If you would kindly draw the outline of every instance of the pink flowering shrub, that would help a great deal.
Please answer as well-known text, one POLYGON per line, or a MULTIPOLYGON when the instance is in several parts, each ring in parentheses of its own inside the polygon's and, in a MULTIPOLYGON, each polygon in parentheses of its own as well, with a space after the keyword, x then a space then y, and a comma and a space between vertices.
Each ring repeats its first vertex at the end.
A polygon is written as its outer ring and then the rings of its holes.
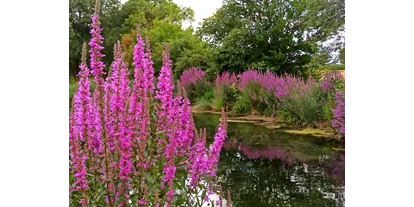
POLYGON ((222 75, 218 74, 215 81, 216 88, 214 90, 214 98, 212 101, 213 109, 218 110, 224 107, 226 111, 231 111, 236 101, 238 96, 237 83, 237 78, 235 74, 230 74, 230 73, 226 71, 221 74, 222 75))
POLYGON ((331 111, 338 104, 334 104, 332 98, 337 90, 344 87, 344 80, 340 73, 334 72, 327 74, 320 83, 310 76, 306 80, 302 78, 287 74, 279 76, 269 71, 262 72, 254 69, 249 69, 239 75, 238 90, 242 92, 234 105, 233 112, 238 113, 247 113, 254 111, 264 115, 277 116, 291 122, 300 124, 317 125, 323 125, 328 126, 330 121, 334 123, 333 128, 337 127, 343 122, 333 120, 333 115, 331 111))
POLYGON ((103 75, 105 66, 102 61, 102 40, 99 16, 97 9, 92 18, 92 38, 90 42, 90 70, 86 63, 86 43, 83 47, 79 86, 74 96, 72 107, 69 117, 69 148, 70 162, 69 167, 70 181, 69 190, 70 206, 178 206, 184 204, 203 205, 214 191, 210 181, 216 176, 217 165, 221 148, 226 137, 226 118, 224 112, 213 143, 210 147, 206 147, 206 131, 198 133, 193 122, 190 103, 184 90, 179 86, 177 95, 173 93, 174 86, 172 82, 171 65, 167 46, 163 56, 163 63, 156 88, 154 84, 154 72, 147 40, 147 51, 138 29, 137 36, 137 43, 134 48, 133 59, 134 74, 130 74, 119 42, 114 47, 114 60, 105 79, 103 75), (92 73, 96 87, 92 94, 89 92, 90 84, 89 77, 92 73), (205 198, 193 196, 203 192, 207 194, 205 198))
POLYGON ((332 123, 332 127, 339 131, 339 133, 345 136, 345 92, 344 90, 342 91, 336 91, 335 96, 335 101, 334 101, 336 106, 332 109, 333 117, 332 123))
POLYGON ((184 71, 180 77, 180 82, 182 87, 187 88, 192 84, 195 84, 203 80, 205 76, 205 72, 202 70, 194 67, 190 69, 184 71))
POLYGON ((182 74, 180 78, 180 83, 182 87, 186 90, 187 94, 187 96, 192 103, 194 103, 198 100, 203 99, 207 101, 210 101, 213 92, 212 91, 212 84, 204 79, 206 74, 203 70, 195 68, 190 68, 192 69, 185 70, 182 74))

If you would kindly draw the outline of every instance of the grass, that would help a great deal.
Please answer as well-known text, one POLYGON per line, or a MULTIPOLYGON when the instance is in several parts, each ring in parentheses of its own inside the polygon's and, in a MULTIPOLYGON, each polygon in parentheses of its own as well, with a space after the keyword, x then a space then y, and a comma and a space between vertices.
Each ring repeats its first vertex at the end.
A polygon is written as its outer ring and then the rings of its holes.
POLYGON ((283 131, 289 133, 293 134, 308 135, 310 135, 318 137, 334 137, 334 135, 332 133, 328 132, 325 130, 309 128, 306 128, 302 130, 295 130, 291 129, 289 130, 285 130, 283 131))
POLYGON ((212 110, 212 107, 209 101, 202 98, 203 99, 198 99, 192 107, 193 110, 196 111, 208 111, 212 110))

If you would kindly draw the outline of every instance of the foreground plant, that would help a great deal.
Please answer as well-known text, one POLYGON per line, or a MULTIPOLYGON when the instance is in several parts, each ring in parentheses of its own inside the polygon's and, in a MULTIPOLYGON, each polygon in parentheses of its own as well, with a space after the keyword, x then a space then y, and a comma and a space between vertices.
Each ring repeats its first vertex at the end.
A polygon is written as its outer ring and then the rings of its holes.
POLYGON ((105 66, 102 61, 102 40, 98 9, 96 9, 92 19, 92 36, 90 53, 91 72, 86 62, 86 43, 83 47, 79 86, 74 98, 69 118, 70 183, 69 187, 70 206, 179 206, 184 205, 201 206, 205 204, 214 190, 211 182, 216 175, 217 163, 226 133, 227 126, 224 111, 222 113, 222 120, 214 137, 214 141, 210 148, 206 147, 206 131, 197 131, 193 123, 190 104, 185 92, 178 83, 178 94, 173 94, 174 87, 171 74, 171 64, 167 46, 163 56, 163 63, 158 80, 158 86, 154 87, 154 74, 148 40, 146 51, 138 28, 137 31, 137 43, 134 48, 133 61, 134 70, 133 81, 129 80, 130 74, 119 43, 114 46, 114 60, 105 79, 103 75, 105 66), (90 85, 89 77, 92 72, 96 86, 92 95, 89 90, 90 85))

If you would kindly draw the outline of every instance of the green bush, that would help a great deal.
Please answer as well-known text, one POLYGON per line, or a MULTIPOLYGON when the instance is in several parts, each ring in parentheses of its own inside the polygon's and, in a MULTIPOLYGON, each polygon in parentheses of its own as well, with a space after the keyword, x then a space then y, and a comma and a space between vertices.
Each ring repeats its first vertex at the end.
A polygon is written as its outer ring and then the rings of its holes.
POLYGON ((326 65, 322 65, 319 69, 324 70, 345 70, 345 64, 330 64, 326 65))
POLYGON ((250 95, 247 95, 249 94, 243 92, 238 98, 238 99, 234 105, 232 112, 236 114, 245 114, 250 112, 252 108, 252 101, 250 95))
POLYGON ((247 100, 249 100, 251 110, 256 110, 259 114, 268 116, 272 115, 275 110, 275 107, 277 103, 277 100, 273 93, 269 92, 267 89, 262 87, 259 83, 249 82, 243 90, 243 95, 242 95, 244 103, 246 104, 247 100))
POLYGON ((237 88, 236 84, 229 86, 223 84, 220 88, 215 88, 214 93, 214 98, 212 103, 213 105, 213 109, 218 111, 219 109, 220 111, 223 106, 225 109, 225 111, 231 111, 231 110, 236 102, 238 97, 240 93, 237 88))
POLYGON ((186 92, 187 92, 187 96, 189 99, 191 103, 195 103, 197 98, 201 98, 202 97, 209 101, 213 98, 213 88, 212 84, 206 81, 200 81, 195 83, 194 83, 187 87, 186 92))
POLYGON ((289 97, 282 99, 277 111, 277 115, 286 120, 289 121, 300 124, 305 124, 312 125, 316 121, 320 121, 324 119, 323 106, 326 100, 323 92, 319 86, 312 87, 301 95, 294 93, 290 94, 289 97))
POLYGON ((213 109, 212 106, 212 105, 209 100, 208 100, 204 98, 199 98, 199 100, 198 98, 192 107, 195 111, 209 111, 213 109))

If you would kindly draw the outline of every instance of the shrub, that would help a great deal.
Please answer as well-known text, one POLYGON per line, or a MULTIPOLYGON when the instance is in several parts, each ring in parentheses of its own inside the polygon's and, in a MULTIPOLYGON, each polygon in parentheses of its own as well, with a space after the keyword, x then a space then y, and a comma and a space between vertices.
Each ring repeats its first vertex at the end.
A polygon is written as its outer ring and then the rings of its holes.
POLYGON ((214 90, 214 98, 212 103, 214 111, 215 110, 219 110, 220 108, 218 107, 224 107, 226 111, 231 111, 233 106, 237 99, 239 92, 237 89, 237 77, 233 74, 231 74, 226 71, 221 74, 217 75, 215 83, 216 87, 214 90))

